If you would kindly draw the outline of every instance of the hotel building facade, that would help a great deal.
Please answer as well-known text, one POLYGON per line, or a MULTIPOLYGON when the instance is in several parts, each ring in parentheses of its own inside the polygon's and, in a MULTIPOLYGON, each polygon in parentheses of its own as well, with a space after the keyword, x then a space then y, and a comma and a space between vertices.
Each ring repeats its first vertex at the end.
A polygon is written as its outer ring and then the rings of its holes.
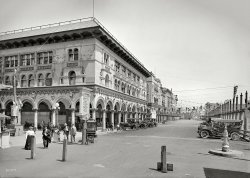
MULTIPOLYGON (((0 61, 1 83, 8 85, 13 85, 15 75, 17 88, 16 93, 18 103, 20 103, 20 107, 16 124, 22 125, 26 122, 33 123, 36 128, 43 120, 45 123, 52 122, 54 125, 66 123, 79 125, 80 121, 78 116, 80 103, 80 98, 84 96, 84 100, 89 101, 89 106, 85 106, 90 112, 90 117, 96 121, 99 128, 106 129, 106 126, 112 124, 115 126, 121 122, 126 122, 126 118, 137 118, 142 119, 146 117, 147 111, 147 79, 151 74, 132 54, 95 19, 91 18, 59 23, 2 33, 0 36, 0 61)), ((1 90, 0 95, 1 111, 7 115, 10 115, 11 109, 14 100, 13 89, 9 90, 1 90)))

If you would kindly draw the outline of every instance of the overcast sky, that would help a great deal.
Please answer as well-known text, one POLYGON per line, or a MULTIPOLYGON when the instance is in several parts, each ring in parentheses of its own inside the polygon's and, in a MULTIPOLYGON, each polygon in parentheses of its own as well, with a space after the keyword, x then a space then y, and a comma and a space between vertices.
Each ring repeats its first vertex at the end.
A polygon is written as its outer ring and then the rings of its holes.
MULTIPOLYGON (((227 99, 231 99, 233 94, 233 85, 239 85, 238 92, 250 91, 250 0, 133 0, 94 0, 94 15, 127 49, 143 63, 146 68, 160 78, 163 86, 173 90, 174 94, 178 95, 180 105, 187 106, 197 106, 209 102, 223 102, 227 99)), ((46 24, 76 19, 93 16, 93 0, 0 0, 0 32, 46 24)))

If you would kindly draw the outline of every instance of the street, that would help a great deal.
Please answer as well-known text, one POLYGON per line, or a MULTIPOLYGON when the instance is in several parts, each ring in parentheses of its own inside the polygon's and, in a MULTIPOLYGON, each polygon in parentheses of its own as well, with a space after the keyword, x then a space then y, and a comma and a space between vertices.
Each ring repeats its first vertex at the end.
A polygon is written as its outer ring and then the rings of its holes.
POLYGON ((244 152, 244 157, 240 158, 227 158, 208 154, 208 150, 220 148, 222 143, 221 139, 202 139, 198 137, 197 131, 197 127, 200 121, 192 120, 180 120, 178 121, 170 121, 163 125, 158 125, 158 127, 145 129, 124 131, 102 135, 99 136, 94 144, 85 145, 75 144, 68 144, 67 162, 61 162, 63 145, 60 143, 54 143, 50 144, 48 149, 43 149, 42 144, 37 144, 36 151, 36 156, 34 160, 30 160, 30 151, 23 149, 22 145, 0 150, 0 176, 15 176, 52 177, 194 177, 201 178, 205 177, 203 167, 239 171, 250 172, 250 148, 249 143, 240 141, 230 141, 230 149, 238 150, 244 152), (157 164, 160 160, 161 146, 166 144, 167 152, 167 162, 173 164, 174 170, 167 173, 162 173, 156 170, 157 164))

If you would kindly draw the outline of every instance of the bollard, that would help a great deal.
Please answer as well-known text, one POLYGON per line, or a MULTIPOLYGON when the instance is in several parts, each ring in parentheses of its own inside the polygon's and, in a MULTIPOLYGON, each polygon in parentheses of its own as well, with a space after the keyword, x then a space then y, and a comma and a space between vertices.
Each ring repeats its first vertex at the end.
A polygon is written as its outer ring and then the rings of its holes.
POLYGON ((35 152, 36 142, 36 138, 33 134, 31 137, 31 159, 34 159, 35 157, 35 152))
POLYGON ((66 161, 67 157, 67 138, 64 137, 63 144, 63 150, 62 157, 62 161, 66 161))
POLYGON ((228 134, 227 128, 227 124, 225 123, 223 135, 222 152, 223 151, 224 152, 228 152, 229 150, 228 134))
POLYGON ((82 134, 82 144, 86 144, 87 142, 87 135, 86 137, 87 132, 86 134, 87 128, 87 122, 85 121, 83 121, 82 134))
POLYGON ((166 146, 162 146, 161 149, 161 170, 163 173, 167 173, 167 169, 166 162, 167 162, 166 157, 166 146))

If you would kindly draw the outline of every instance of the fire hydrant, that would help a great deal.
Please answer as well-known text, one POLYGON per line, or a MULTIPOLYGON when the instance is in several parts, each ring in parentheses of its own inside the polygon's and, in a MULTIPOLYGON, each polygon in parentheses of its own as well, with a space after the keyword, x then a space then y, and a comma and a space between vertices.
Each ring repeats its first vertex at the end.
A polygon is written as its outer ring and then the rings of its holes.
POLYGON ((222 152, 223 151, 224 152, 228 152, 229 150, 228 134, 227 128, 227 124, 225 122, 225 125, 223 135, 222 152))

